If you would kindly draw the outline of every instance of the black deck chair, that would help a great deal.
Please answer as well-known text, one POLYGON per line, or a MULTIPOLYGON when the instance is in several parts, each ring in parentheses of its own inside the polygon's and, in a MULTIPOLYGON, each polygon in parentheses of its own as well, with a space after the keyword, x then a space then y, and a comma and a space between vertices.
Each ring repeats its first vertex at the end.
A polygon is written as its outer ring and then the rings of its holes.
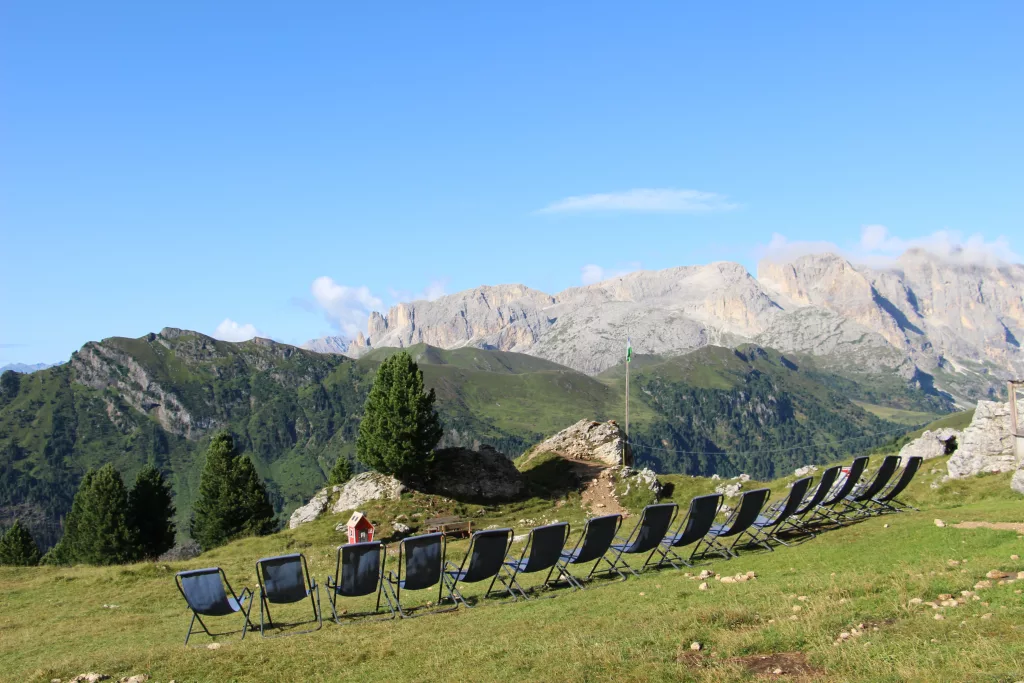
MULTIPOLYGON (((472 583, 492 579, 483 598, 490 596, 499 575, 506 555, 511 547, 513 532, 509 527, 499 529, 478 531, 472 534, 469 548, 460 565, 447 561, 442 577, 448 591, 448 597, 457 606, 459 601, 467 607, 472 607, 464 598, 458 588, 458 583, 472 583)), ((508 593, 515 601, 515 593, 502 581, 504 592, 508 593)))
POLYGON ((691 553, 690 560, 697 556, 702 543, 706 545, 706 549, 699 555, 703 556, 712 550, 721 554, 726 560, 737 556, 734 549, 741 533, 747 530, 760 514, 770 495, 770 489, 762 488, 748 491, 743 493, 737 506, 730 515, 725 523, 713 525, 706 536, 697 543, 691 553), (719 538, 737 537, 729 548, 720 543, 719 538))
POLYGON ((603 562, 609 565, 608 575, 617 574, 623 582, 626 578, 607 557, 608 552, 622 523, 622 517, 619 513, 592 518, 586 521, 583 531, 574 548, 562 551, 557 563, 550 571, 545 581, 546 585, 556 585, 558 581, 550 582, 551 574, 557 569, 570 585, 578 589, 584 589, 583 581, 591 579, 603 562), (585 564, 591 562, 596 562, 585 579, 581 580, 569 572, 569 565, 585 564))
POLYGON ((689 562, 676 553, 675 549, 684 547, 700 541, 709 532, 722 505, 724 495, 720 493, 695 497, 691 500, 688 512, 685 518, 674 533, 670 533, 663 538, 658 549, 661 558, 658 562, 658 566, 668 563, 677 569, 682 569, 675 561, 687 566, 692 566, 689 562))
POLYGON ((845 481, 838 485, 833 486, 829 493, 810 513, 810 517, 805 523, 812 524, 827 522, 841 524, 843 520, 833 509, 852 493, 858 484, 869 460, 869 456, 861 456, 854 459, 851 465, 845 481))
POLYGON ((570 525, 564 521, 534 528, 530 531, 525 545, 519 558, 507 557, 504 565, 510 588, 517 590, 524 599, 530 597, 515 578, 520 574, 528 574, 548 570, 548 575, 543 585, 547 586, 552 572, 556 569, 560 571, 559 578, 565 577, 565 572, 557 567, 570 533, 570 525))
MULTIPOLYGON (((439 532, 404 538, 399 545, 398 572, 386 571, 384 588, 403 619, 418 616, 406 614, 402 607, 400 599, 402 590, 422 590, 438 586, 438 603, 441 602, 444 586, 442 577, 446 552, 446 535, 439 532)), ((451 607, 431 611, 435 612, 453 611, 459 606, 456 604, 451 607)))
MULTIPOLYGON (((319 588, 315 580, 310 577, 306 560, 302 552, 274 557, 262 558, 255 563, 259 585, 260 623, 261 637, 268 637, 265 633, 265 625, 274 627, 269 604, 283 605, 301 602, 308 598, 313 610, 316 628, 286 633, 280 633, 270 637, 308 633, 318 630, 322 627, 322 618, 319 588), (264 621, 264 609, 266 613, 266 621, 264 621)), ((282 623, 280 627, 288 625, 282 623)))
POLYGON ((776 533, 777 534, 787 531, 796 531, 815 537, 815 533, 803 519, 806 515, 816 509, 819 504, 828 496, 834 485, 843 466, 837 465, 828 468, 824 471, 813 494, 809 495, 789 518, 781 524, 776 533))
POLYGON ((863 518, 871 515, 871 508, 866 505, 869 501, 884 490, 891 480, 900 464, 901 458, 897 455, 891 455, 885 457, 871 481, 864 482, 853 490, 843 501, 844 508, 836 512, 846 520, 863 518))
POLYGON ((758 515, 748 528, 740 533, 733 545, 738 544, 743 536, 749 537, 750 544, 756 544, 773 551, 770 541, 774 540, 784 545, 789 546, 779 536, 781 527, 796 511, 800 507, 813 480, 813 476, 796 479, 792 484, 789 495, 781 504, 767 510, 768 514, 758 515))
POLYGON ((613 555, 612 566, 618 568, 625 568, 636 576, 640 575, 623 558, 623 554, 638 554, 649 553, 640 571, 645 570, 659 548, 678 512, 678 505, 674 503, 650 504, 643 509, 640 520, 626 539, 617 538, 621 543, 613 543, 610 548, 613 555))
POLYGON ((195 622, 198 620, 204 631, 210 638, 227 633, 211 633, 199 615, 217 617, 240 613, 244 619, 241 638, 244 639, 247 629, 253 626, 248 618, 252 607, 252 591, 245 586, 239 594, 235 593, 222 569, 216 567, 177 572, 175 576, 176 584, 193 615, 184 642, 186 648, 195 622))
MULTIPOLYGON (((351 613, 345 615, 348 624, 354 619, 378 615, 380 611, 383 579, 383 572, 386 555, 386 546, 378 540, 337 546, 336 570, 333 577, 328 575, 326 582, 330 605, 335 623, 342 624, 337 609, 337 597, 351 598, 362 597, 377 594, 376 607, 373 612, 351 613)), ((385 619, 395 619, 395 611, 389 600, 385 600, 391 616, 379 617, 385 619)))
POLYGON ((908 509, 919 511, 918 509, 904 502, 897 500, 896 496, 900 495, 912 481, 923 462, 923 458, 919 456, 909 457, 899 478, 884 490, 865 504, 871 506, 874 512, 881 514, 888 512, 900 512, 908 509))

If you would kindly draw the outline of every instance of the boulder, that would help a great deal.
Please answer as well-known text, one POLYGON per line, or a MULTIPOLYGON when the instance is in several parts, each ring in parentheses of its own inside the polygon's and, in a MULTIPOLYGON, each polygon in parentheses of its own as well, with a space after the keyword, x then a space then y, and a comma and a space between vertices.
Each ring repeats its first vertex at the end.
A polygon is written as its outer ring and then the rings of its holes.
POLYGON ((959 430, 945 428, 936 430, 927 430, 919 437, 904 445, 899 454, 903 463, 910 457, 920 456, 925 460, 946 455, 950 455, 956 451, 962 438, 959 430))
POLYGON ((349 510, 355 510, 371 500, 398 500, 406 489, 405 485, 393 477, 372 471, 358 474, 341 487, 340 496, 331 509, 334 514, 349 510))
POLYGON ((661 495, 663 488, 654 471, 648 468, 643 468, 638 470, 628 467, 623 467, 620 471, 620 478, 626 481, 627 486, 622 495, 628 495, 635 482, 638 487, 644 488, 649 490, 657 496, 661 495))
POLYGON ((1014 475, 1011 481, 1011 487, 1016 493, 1024 494, 1024 469, 1019 469, 1014 475))
POLYGON ((809 474, 816 472, 818 469, 818 467, 814 465, 807 465, 794 470, 794 475, 798 477, 802 477, 809 474))
POLYGON ((292 514, 289 521, 289 528, 293 529, 302 524, 315 520, 327 510, 331 493, 335 493, 341 490, 342 486, 334 486, 325 488, 316 493, 313 497, 307 504, 296 509, 292 514))
POLYGON ((525 483, 521 474, 508 457, 489 446, 483 446, 477 451, 459 447, 443 449, 436 452, 434 461, 426 478, 425 492, 445 496, 459 501, 484 502, 516 499, 525 491, 525 483))
POLYGON ((532 453, 537 454, 547 452, 557 453, 567 458, 574 459, 592 460, 611 466, 621 465, 625 442, 624 433, 614 421, 602 423, 584 419, 559 432, 531 449, 532 453))
POLYGON ((949 477, 957 479, 985 472, 1004 472, 1016 470, 1018 465, 1013 449, 1013 440, 1009 404, 986 401, 979 401, 970 426, 964 430, 960 438, 958 447, 948 462, 949 477))

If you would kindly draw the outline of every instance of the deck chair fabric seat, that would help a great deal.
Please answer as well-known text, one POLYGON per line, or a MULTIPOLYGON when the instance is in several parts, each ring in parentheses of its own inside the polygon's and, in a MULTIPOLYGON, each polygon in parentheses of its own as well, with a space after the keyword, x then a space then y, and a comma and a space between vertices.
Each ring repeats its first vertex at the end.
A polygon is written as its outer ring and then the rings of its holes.
POLYGON ((758 514, 748 528, 740 533, 734 545, 740 544, 742 537, 746 536, 750 542, 772 550, 771 541, 776 541, 784 545, 789 545, 779 537, 782 525, 800 508, 814 477, 805 477, 795 480, 792 484, 787 498, 776 507, 769 510, 769 514, 758 514))
POLYGON ((280 556, 261 558, 255 563, 259 587, 260 619, 261 637, 275 637, 285 635, 296 635, 316 631, 322 627, 319 586, 309 573, 306 559, 302 552, 280 556), (309 598, 316 627, 301 631, 276 634, 272 636, 266 636, 266 626, 274 627, 270 609, 271 604, 279 605, 294 604, 309 598))
MULTIPOLYGON (((478 531, 472 534, 469 547, 460 565, 456 565, 452 562, 446 562, 442 579, 448 590, 448 597, 456 606, 460 602, 467 607, 473 607, 464 598, 458 588, 459 583, 474 583, 491 579, 483 598, 489 597, 501 573, 506 556, 512 544, 513 532, 511 528, 500 528, 490 530, 478 531)), ((506 583, 502 581, 504 591, 515 599, 515 595, 506 583)))
MULTIPOLYGON (((337 624, 350 623, 359 617, 379 615, 382 598, 383 591, 383 572, 386 555, 386 546, 379 541, 371 541, 338 546, 335 573, 325 581, 333 617, 337 624), (373 595, 375 592, 377 597, 375 611, 345 614, 345 623, 340 619, 337 609, 337 598, 355 598, 373 595)), ((385 596, 390 615, 382 618, 394 619, 395 612, 390 600, 385 596)))
MULTIPOLYGON (((438 604, 442 601, 445 584, 443 577, 446 559, 447 537, 442 531, 405 538, 399 544, 398 571, 386 571, 384 589, 401 617, 407 618, 419 615, 407 614, 401 604, 401 591, 422 590, 438 586, 438 604)), ((451 607, 432 610, 434 612, 451 611, 458 608, 456 604, 451 607)))
POLYGON ((835 510, 857 487, 869 461, 869 456, 861 456, 854 459, 847 474, 845 481, 836 483, 824 498, 809 512, 810 518, 805 521, 809 524, 826 523, 841 524, 844 520, 840 513, 835 510))
POLYGON ((623 555, 649 553, 641 569, 646 569, 653 559, 673 522, 678 511, 678 505, 674 503, 661 503, 646 506, 641 513, 641 518, 627 538, 618 540, 623 542, 612 544, 610 549, 613 555, 612 566, 627 570, 636 576, 640 575, 624 560, 623 555))
POLYGON ((900 495, 912 481, 924 460, 921 456, 911 456, 907 461, 898 479, 869 501, 869 505, 873 506, 875 511, 880 514, 887 512, 897 512, 907 509, 918 510, 912 506, 898 501, 896 497, 900 495))
MULTIPOLYGON (((571 586, 580 590, 584 589, 584 581, 590 580, 604 562, 610 567, 606 571, 609 576, 616 574, 624 581, 626 576, 620 572, 608 558, 610 548, 621 526, 622 520, 621 514, 610 514, 588 519, 576 544, 572 549, 563 549, 556 564, 556 568, 571 586), (586 564, 591 562, 595 563, 583 580, 570 573, 569 566, 586 564)), ((546 583, 550 581, 550 575, 546 583)))
POLYGON ((847 518, 851 516, 858 517, 871 515, 871 509, 867 504, 870 500, 883 491, 887 486, 896 472, 901 461, 901 457, 897 455, 891 455, 884 458, 873 479, 858 486, 842 501, 845 506, 842 514, 847 518))
POLYGON ((737 507, 733 510, 726 522, 719 524, 714 524, 705 536, 695 545, 690 557, 691 562, 695 557, 707 555, 712 550, 728 559, 737 556, 735 548, 740 539, 743 532, 747 531, 761 513, 770 495, 770 489, 762 488, 744 492, 737 507), (731 546, 726 548, 719 539, 735 537, 731 546), (701 551, 702 543, 706 548, 701 551))
MULTIPOLYGON (((552 573, 556 570, 571 531, 570 525, 566 521, 533 528, 529 533, 519 558, 507 557, 504 563, 504 573, 511 589, 517 590, 522 598, 529 599, 528 594, 517 581, 517 575, 547 571, 548 573, 542 585, 547 587, 552 573)), ((559 570, 559 578, 564 578, 564 574, 559 570)))
MULTIPOLYGON (((813 493, 808 494, 792 515, 784 522, 780 526, 777 533, 785 531, 795 531, 810 535, 813 538, 816 534, 804 520, 804 517, 813 511, 831 492, 842 469, 842 465, 836 465, 828 468, 824 471, 813 493)), ((781 507, 781 501, 772 507, 781 507)))
POLYGON ((249 617, 253 602, 252 590, 245 586, 239 594, 235 593, 222 569, 218 567, 212 567, 178 572, 175 576, 176 586, 185 600, 192 615, 184 643, 187 647, 195 622, 198 620, 205 633, 212 637, 225 634, 215 634, 209 631, 201 616, 214 617, 227 616, 240 613, 244 618, 241 639, 245 637, 248 628, 252 626, 249 617))
POLYGON ((663 538, 657 551, 661 558, 658 562, 658 566, 668 563, 677 569, 682 569, 676 562, 686 566, 691 566, 688 560, 681 557, 675 550, 698 542, 705 537, 712 527, 722 505, 724 498, 722 493, 716 493, 695 497, 691 501, 686 516, 675 531, 668 534, 663 538))

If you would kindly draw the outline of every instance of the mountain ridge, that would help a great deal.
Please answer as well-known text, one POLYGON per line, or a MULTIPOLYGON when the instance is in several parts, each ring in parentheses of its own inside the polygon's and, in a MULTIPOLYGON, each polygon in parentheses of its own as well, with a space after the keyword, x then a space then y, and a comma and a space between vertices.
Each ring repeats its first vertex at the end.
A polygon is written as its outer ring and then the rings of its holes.
POLYGON ((599 374, 621 360, 628 330, 635 350, 662 355, 680 355, 708 345, 733 346, 751 342, 786 352, 816 355, 837 369, 898 374, 906 380, 949 393, 962 404, 1001 394, 1005 378, 1024 375, 1024 356, 1018 340, 1024 336, 1024 266, 960 263, 913 248, 886 268, 857 265, 835 253, 812 254, 784 260, 762 259, 755 278, 740 264, 723 262, 632 273, 593 284, 570 288, 553 295, 516 284, 478 287, 435 299, 394 304, 385 315, 374 310, 368 318, 368 336, 352 341, 345 353, 356 358, 373 348, 404 347, 420 343, 451 349, 467 346, 536 355, 588 374, 599 374))

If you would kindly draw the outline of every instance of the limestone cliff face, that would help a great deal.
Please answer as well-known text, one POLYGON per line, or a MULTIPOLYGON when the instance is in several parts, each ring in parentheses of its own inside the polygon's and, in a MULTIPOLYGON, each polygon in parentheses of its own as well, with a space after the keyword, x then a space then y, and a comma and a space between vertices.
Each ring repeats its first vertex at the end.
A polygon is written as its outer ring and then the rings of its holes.
POLYGON ((627 329, 636 353, 682 354, 709 344, 731 346, 751 341, 787 352, 809 353, 858 370, 896 372, 908 380, 939 371, 939 384, 959 395, 989 391, 1010 375, 1024 375, 1024 358, 1019 341, 1024 335, 1024 265, 974 265, 912 249, 888 269, 856 265, 835 254, 810 255, 783 262, 762 261, 756 280, 739 264, 725 262, 655 271, 642 271, 587 286, 571 288, 553 296, 519 285, 480 287, 436 300, 397 304, 384 315, 375 311, 369 319, 369 339, 351 345, 349 356, 378 346, 406 346, 422 342, 445 348, 472 346, 533 354, 593 374, 622 362, 627 329))

